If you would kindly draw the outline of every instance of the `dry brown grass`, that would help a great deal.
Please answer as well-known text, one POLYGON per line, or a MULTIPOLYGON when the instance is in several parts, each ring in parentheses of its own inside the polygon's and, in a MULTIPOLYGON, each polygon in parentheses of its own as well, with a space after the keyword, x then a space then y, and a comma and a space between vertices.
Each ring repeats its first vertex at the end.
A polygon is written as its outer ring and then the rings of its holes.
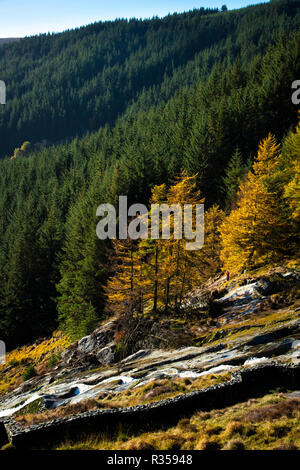
POLYGON ((120 407, 134 406, 147 403, 152 403, 166 398, 170 398, 178 395, 205 388, 212 385, 222 383, 231 380, 232 376, 231 371, 218 374, 212 374, 194 379, 179 378, 171 380, 172 379, 161 379, 155 380, 147 384, 120 392, 109 394, 100 401, 105 407, 107 403, 120 407))
POLYGON ((213 410, 209 412, 197 412, 190 419, 186 418, 179 420, 177 425, 164 430, 151 431, 142 428, 123 430, 122 435, 87 436, 79 442, 65 443, 59 448, 64 449, 76 449, 137 450, 141 449, 170 450, 234 450, 238 451, 247 450, 294 450, 300 447, 300 409, 297 400, 290 400, 282 393, 273 393, 261 398, 252 399, 225 409, 213 410), (259 421, 249 422, 249 417, 259 417, 259 421), (267 415, 268 419, 262 417, 267 415))
POLYGON ((35 414, 28 414, 17 416, 16 420, 21 427, 25 427, 30 425, 34 425, 38 424, 52 420, 66 417, 71 415, 75 415, 79 414, 99 408, 99 403, 95 400, 91 399, 76 404, 72 404, 60 407, 54 410, 50 410, 43 413, 35 414))
POLYGON ((185 419, 181 419, 178 424, 178 428, 183 430, 185 433, 188 432, 193 433, 197 433, 198 429, 197 426, 196 426, 190 422, 190 419, 184 418, 185 419))
POLYGON ((283 422, 279 422, 275 423, 268 422, 266 426, 266 430, 269 436, 280 439, 288 434, 290 430, 290 426, 287 424, 283 422))
POLYGON ((277 450, 290 451, 299 450, 297 446, 292 442, 288 443, 284 443, 281 445, 272 449, 273 450, 277 450))
POLYGON ((220 426, 215 426, 215 425, 213 426, 209 426, 205 428, 204 428, 207 435, 210 436, 219 435, 223 430, 224 429, 220 426))
POLYGON ((244 442, 239 438, 235 438, 237 439, 232 439, 226 443, 222 450, 239 451, 241 451, 246 450, 244 442))
POLYGON ((229 438, 235 435, 236 434, 243 434, 245 428, 244 424, 238 421, 231 421, 227 426, 225 432, 226 436, 229 438))
POLYGON ((199 441, 195 447, 195 450, 210 451, 215 451, 220 450, 220 446, 218 442, 214 440, 209 440, 211 439, 204 438, 199 441))
POLYGON ((174 429, 169 431, 156 433, 154 437, 151 433, 143 434, 142 436, 129 439, 124 444, 119 444, 118 448, 121 450, 152 450, 156 449, 163 450, 171 450, 175 451, 183 448, 185 441, 184 437, 174 429))
POLYGON ((139 440, 134 440, 130 441, 130 439, 124 447, 125 450, 137 451, 154 450, 155 450, 155 446, 146 440, 142 439, 137 439, 139 440))
POLYGON ((53 333, 51 338, 37 340, 34 344, 20 347, 8 353, 6 359, 6 364, 0 365, 0 395, 10 392, 23 383, 22 377, 29 364, 33 365, 36 369, 39 376, 50 370, 49 365, 49 360, 54 354, 58 355, 70 345, 70 339, 61 332, 58 331, 53 333))
POLYGON ((146 394, 145 397, 146 400, 152 398, 153 398, 167 394, 170 394, 174 392, 174 388, 170 385, 165 384, 165 385, 158 386, 151 391, 146 394))

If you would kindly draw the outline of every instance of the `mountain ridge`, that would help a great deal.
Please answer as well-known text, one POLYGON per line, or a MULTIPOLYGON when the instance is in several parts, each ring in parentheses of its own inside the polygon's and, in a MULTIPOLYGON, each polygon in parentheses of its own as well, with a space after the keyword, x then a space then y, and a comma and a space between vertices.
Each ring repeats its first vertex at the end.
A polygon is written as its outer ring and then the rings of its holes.
POLYGON ((225 61, 228 53, 232 60, 240 55, 242 44, 248 42, 251 46, 247 56, 243 53, 240 58, 246 62, 255 52, 263 52, 281 32, 293 30, 300 21, 296 1, 273 3, 256 5, 238 10, 211 14, 211 10, 200 9, 181 14, 174 14, 161 19, 143 20, 117 20, 113 22, 97 23, 63 33, 30 37, 5 45, 0 54, 0 75, 7 85, 7 105, 0 113, 0 157, 6 155, 23 142, 28 140, 35 143, 46 139, 53 142, 83 134, 106 124, 112 125, 140 95, 154 87, 159 101, 167 91, 166 100, 182 87, 208 76, 216 59, 214 49, 219 48, 218 61, 225 61), (159 90, 165 80, 165 90, 159 90))

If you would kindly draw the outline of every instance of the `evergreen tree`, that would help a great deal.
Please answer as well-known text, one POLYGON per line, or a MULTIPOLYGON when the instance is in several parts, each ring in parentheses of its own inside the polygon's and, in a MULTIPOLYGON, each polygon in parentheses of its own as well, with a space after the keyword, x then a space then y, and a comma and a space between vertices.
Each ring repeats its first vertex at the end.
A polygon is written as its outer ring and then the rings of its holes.
POLYGON ((58 298, 58 310, 60 326, 74 338, 78 338, 86 335, 92 332, 103 317, 104 299, 104 293, 101 287, 104 283, 106 277, 105 260, 105 248, 102 241, 97 239, 95 230, 96 224, 95 212, 92 212, 94 206, 88 197, 77 204, 70 213, 67 223, 67 230, 63 256, 60 267, 61 279, 57 286, 58 291, 60 295, 58 298))
POLYGON ((223 192, 227 206, 233 203, 239 187, 239 185, 242 179, 246 174, 249 169, 245 164, 244 166, 242 155, 239 149, 237 148, 234 153, 225 171, 225 175, 222 179, 223 185, 223 192))

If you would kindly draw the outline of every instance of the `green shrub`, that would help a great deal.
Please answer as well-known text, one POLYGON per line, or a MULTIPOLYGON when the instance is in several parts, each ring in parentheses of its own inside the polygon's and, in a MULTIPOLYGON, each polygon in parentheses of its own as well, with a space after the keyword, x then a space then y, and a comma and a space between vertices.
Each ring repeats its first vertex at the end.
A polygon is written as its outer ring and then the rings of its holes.
POLYGON ((9 366, 14 367, 18 366, 19 365, 19 361, 15 359, 13 359, 9 362, 9 366))
POLYGON ((60 355, 58 354, 53 353, 50 357, 48 361, 48 367, 51 368, 55 367, 59 362, 60 360, 60 355))
POLYGON ((22 416, 28 414, 38 414, 42 412, 43 410, 44 401, 43 398, 38 398, 40 399, 35 400, 24 407, 21 410, 14 414, 15 418, 17 416, 22 416))
POLYGON ((22 378, 24 382, 36 376, 37 374, 36 370, 32 364, 30 364, 25 371, 22 378))

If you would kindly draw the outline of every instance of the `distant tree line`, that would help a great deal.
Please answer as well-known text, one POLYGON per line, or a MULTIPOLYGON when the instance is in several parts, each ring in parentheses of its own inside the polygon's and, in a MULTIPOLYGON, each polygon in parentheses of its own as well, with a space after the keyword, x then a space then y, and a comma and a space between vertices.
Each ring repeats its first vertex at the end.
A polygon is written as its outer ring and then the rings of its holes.
POLYGON ((243 68, 256 54, 263 54, 282 32, 286 34, 299 28, 299 2, 295 0, 282 0, 273 3, 255 6, 245 9, 219 13, 217 9, 200 9, 181 14, 169 15, 163 19, 155 18, 143 21, 134 19, 99 23, 58 34, 46 34, 3 45, 0 50, 0 78, 7 83, 7 105, 0 108, 0 157, 12 155, 15 148, 19 148, 24 141, 35 143, 45 140, 54 143, 97 129, 106 124, 114 124, 118 116, 124 113, 131 103, 135 102, 139 109, 148 109, 154 104, 165 103, 182 87, 197 83, 201 79, 209 76, 215 64, 232 64, 238 56, 243 68))

